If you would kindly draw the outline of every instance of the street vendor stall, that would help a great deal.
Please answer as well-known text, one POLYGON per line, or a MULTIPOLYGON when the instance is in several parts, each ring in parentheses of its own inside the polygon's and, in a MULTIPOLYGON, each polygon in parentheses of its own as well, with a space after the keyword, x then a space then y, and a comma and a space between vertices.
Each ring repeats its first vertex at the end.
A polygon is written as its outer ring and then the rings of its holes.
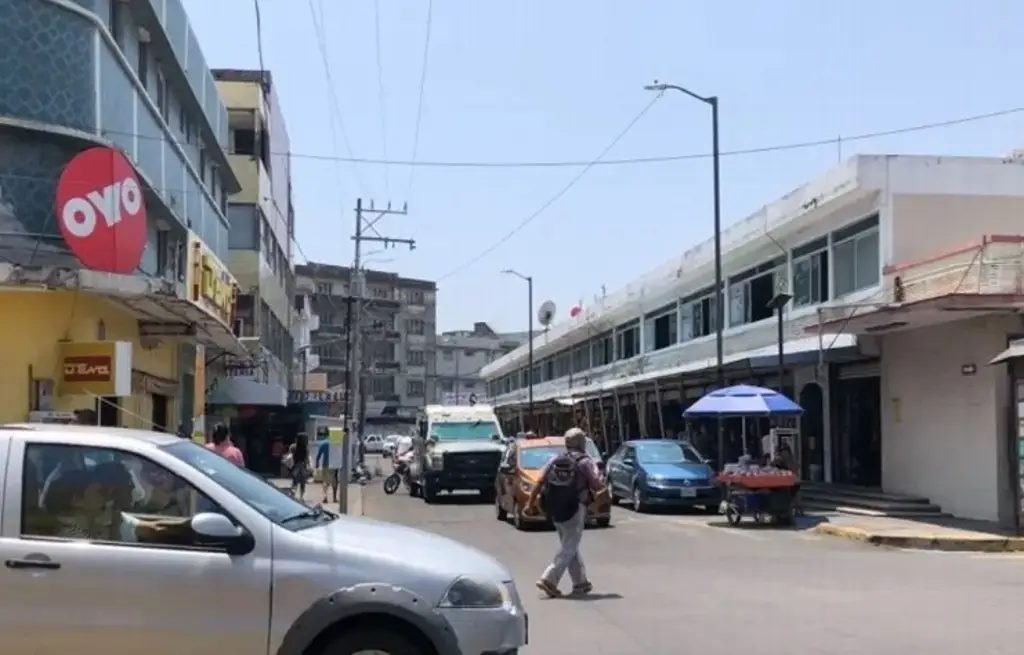
MULTIPOLYGON (((752 516, 757 523, 774 522, 780 524, 791 524, 798 509, 799 479, 794 471, 800 468, 793 463, 798 455, 795 451, 799 440, 792 430, 773 429, 762 440, 761 463, 757 463, 752 455, 744 451, 738 462, 726 465, 718 476, 718 483, 722 485, 726 516, 730 524, 738 525, 744 516, 752 516)), ((798 416, 803 410, 796 402, 773 390, 749 385, 739 385, 711 391, 683 412, 684 417, 739 418, 744 419, 744 433, 746 429, 746 419, 783 416, 798 416)))

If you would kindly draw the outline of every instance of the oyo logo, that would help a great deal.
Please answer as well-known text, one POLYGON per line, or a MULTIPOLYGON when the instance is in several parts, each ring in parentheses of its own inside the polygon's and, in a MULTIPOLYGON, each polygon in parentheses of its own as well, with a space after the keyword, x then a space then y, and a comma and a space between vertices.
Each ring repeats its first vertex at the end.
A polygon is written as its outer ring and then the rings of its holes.
POLYGON ((138 267, 146 242, 146 210, 141 186, 132 165, 120 151, 102 146, 82 151, 70 161, 62 172, 57 189, 57 209, 61 233, 71 251, 86 268, 98 271, 125 274, 133 273, 138 267))

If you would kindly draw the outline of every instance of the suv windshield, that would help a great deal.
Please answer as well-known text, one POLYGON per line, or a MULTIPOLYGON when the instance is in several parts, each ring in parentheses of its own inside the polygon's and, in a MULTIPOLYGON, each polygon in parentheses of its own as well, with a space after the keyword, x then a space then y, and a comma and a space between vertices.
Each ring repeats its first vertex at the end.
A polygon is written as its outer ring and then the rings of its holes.
POLYGON ((430 427, 430 434, 440 441, 471 440, 490 440, 493 435, 500 434, 497 424, 492 421, 476 420, 478 421, 456 422, 432 423, 430 427))
POLYGON ((638 462, 646 464, 665 463, 701 463, 702 459, 693 448, 684 443, 672 441, 656 441, 636 444, 638 462))
POLYGON ((163 446, 163 450, 198 470, 257 511, 276 523, 293 530, 309 527, 332 517, 327 514, 314 513, 310 507, 294 499, 262 478, 238 466, 216 453, 192 442, 184 440, 163 446), (295 520, 300 516, 305 520, 295 520))

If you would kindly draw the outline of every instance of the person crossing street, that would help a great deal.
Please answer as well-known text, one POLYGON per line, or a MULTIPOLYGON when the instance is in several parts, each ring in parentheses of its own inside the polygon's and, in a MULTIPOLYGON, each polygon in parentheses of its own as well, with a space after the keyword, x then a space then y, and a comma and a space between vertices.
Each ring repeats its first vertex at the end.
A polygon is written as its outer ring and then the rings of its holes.
POLYGON ((559 582, 567 571, 573 584, 572 593, 576 595, 589 594, 592 588, 580 550, 587 514, 587 507, 596 495, 603 492, 605 485, 597 464, 586 452, 587 435, 580 428, 572 428, 564 434, 565 453, 559 454, 547 463, 542 471, 540 484, 535 486, 527 503, 527 513, 535 514, 540 509, 553 521, 559 540, 559 547, 552 561, 536 583, 537 587, 549 597, 560 597, 559 582))

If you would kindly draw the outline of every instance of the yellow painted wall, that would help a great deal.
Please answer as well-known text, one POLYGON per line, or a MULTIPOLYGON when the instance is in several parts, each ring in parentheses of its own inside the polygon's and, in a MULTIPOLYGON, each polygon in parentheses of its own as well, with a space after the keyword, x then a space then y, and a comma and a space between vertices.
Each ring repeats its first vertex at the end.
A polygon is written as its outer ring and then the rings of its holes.
MULTIPOLYGON (((177 344, 166 340, 152 350, 143 349, 138 340, 137 319, 101 297, 84 292, 44 291, 1 291, 0 297, 0 422, 23 421, 29 417, 31 378, 59 378, 58 342, 65 338, 75 341, 96 341, 98 321, 104 321, 107 340, 132 342, 132 368, 163 378, 178 379, 177 362, 177 344)), ((151 396, 145 393, 121 399, 123 427, 150 428, 148 419, 152 414, 151 396)), ((92 396, 57 396, 54 410, 68 411, 95 407, 92 396)), ((170 429, 176 429, 178 422, 177 400, 173 398, 169 408, 170 429)))
POLYGON ((261 89, 258 82, 225 81, 217 81, 217 87, 222 101, 229 110, 234 109, 247 110, 262 109, 261 96, 261 89))

